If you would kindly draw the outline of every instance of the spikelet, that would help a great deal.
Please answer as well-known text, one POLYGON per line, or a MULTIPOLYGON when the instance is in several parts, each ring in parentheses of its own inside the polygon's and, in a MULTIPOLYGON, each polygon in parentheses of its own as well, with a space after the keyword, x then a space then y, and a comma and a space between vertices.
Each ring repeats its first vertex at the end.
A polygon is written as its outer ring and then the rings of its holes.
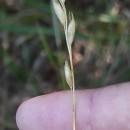
MULTIPOLYGON (((58 18, 63 25, 64 27, 65 25, 66 18, 64 10, 60 3, 56 0, 52 0, 53 6, 56 14, 58 18)), ((63 3, 61 4, 64 4, 65 0, 60 1, 63 3)))
POLYGON ((72 82, 72 79, 70 67, 68 61, 65 61, 64 70, 66 81, 70 88, 72 89, 72 84, 73 86, 72 82))
POLYGON ((66 40, 68 40, 68 44, 71 46, 74 38, 75 32, 75 21, 72 13, 69 13, 69 22, 70 20, 68 27, 68 33, 67 31, 68 35, 68 39, 66 40))
POLYGON ((65 3, 65 0, 61 0, 62 3, 65 3))

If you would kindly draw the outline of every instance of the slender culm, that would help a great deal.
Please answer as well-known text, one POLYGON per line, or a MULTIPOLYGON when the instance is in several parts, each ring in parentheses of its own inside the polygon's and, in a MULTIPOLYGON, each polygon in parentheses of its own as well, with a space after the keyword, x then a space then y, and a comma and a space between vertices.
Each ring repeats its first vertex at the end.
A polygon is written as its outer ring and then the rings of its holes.
POLYGON ((70 88, 72 96, 72 110, 73 122, 72 127, 73 125, 73 130, 76 130, 76 109, 75 92, 75 84, 74 73, 72 57, 72 45, 75 33, 75 22, 74 18, 73 13, 69 12, 69 16, 67 18, 67 13, 65 5, 65 0, 52 0, 53 6, 53 7, 58 18, 62 25, 63 25, 65 34, 66 42, 69 55, 69 61, 65 61, 65 65, 64 68, 66 81, 68 85, 70 88))

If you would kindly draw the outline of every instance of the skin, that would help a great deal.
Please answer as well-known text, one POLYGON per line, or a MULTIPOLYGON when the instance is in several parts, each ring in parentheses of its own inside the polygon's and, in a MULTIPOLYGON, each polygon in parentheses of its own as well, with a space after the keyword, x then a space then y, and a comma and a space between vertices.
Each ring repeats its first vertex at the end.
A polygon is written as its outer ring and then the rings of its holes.
MULTIPOLYGON (((101 88, 100 89, 84 90, 76 91, 76 130, 130 130, 130 83, 125 83, 121 84, 113 85, 112 86, 101 88)), ((72 111, 71 96, 69 91, 65 91, 63 92, 59 92, 51 94, 41 96, 30 99, 22 103, 18 109, 16 116, 17 125, 19 129, 20 130, 72 130, 72 111)))

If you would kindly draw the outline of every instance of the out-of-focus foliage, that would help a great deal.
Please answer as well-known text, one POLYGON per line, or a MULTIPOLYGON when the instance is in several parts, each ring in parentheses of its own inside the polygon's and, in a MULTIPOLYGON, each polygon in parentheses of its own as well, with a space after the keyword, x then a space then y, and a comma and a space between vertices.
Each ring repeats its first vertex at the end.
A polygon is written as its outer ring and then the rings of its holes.
MULTIPOLYGON (((68 59, 68 55, 65 43, 64 34, 51 6, 51 2, 47 0, 0 0, 0 111, 1 115, 0 120, 0 130, 16 130, 17 128, 15 124, 15 114, 18 106, 23 100, 37 95, 49 93, 62 90, 69 89, 64 79, 63 68, 65 59, 68 59)), ((81 0, 70 0, 66 2, 68 9, 74 12, 76 23, 76 37, 73 46, 73 61, 75 69, 76 87, 77 89, 86 88, 94 88, 130 80, 130 30, 130 4, 129 0, 121 1, 123 0, 81 0)))

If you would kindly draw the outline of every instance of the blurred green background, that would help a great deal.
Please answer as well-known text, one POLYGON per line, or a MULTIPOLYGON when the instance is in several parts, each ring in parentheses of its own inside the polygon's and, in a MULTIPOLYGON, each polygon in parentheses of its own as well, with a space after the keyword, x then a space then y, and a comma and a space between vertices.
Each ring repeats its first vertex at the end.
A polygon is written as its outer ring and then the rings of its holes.
MULTIPOLYGON (((56 17, 50 1, 46 0, 0 0, 0 130, 17 130, 15 119, 15 114, 17 109, 21 102, 29 98, 39 95, 69 89, 64 79, 64 75, 63 68, 65 59, 68 59, 68 54, 65 41, 63 29, 56 17)), ((66 0, 66 4, 67 10, 71 10, 74 14, 76 22, 76 33, 73 45, 73 62, 75 70, 76 89, 92 88, 96 88, 117 83, 125 82, 130 80, 130 5, 130 1, 128 0, 66 0)))

